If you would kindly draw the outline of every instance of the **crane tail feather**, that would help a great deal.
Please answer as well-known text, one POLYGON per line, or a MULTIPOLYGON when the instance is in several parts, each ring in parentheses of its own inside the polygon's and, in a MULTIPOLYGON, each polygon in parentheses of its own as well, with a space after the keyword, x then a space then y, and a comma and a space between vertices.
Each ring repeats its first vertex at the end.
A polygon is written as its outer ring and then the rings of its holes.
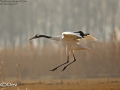
POLYGON ((91 35, 84 36, 85 39, 88 39, 93 41, 97 41, 97 39, 91 35))

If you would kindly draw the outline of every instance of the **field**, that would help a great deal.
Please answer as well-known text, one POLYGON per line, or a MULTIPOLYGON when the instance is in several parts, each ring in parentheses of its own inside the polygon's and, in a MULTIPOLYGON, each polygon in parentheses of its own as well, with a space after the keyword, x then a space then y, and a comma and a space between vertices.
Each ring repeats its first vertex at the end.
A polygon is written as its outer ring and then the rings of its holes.
POLYGON ((22 84, 15 87, 8 87, 4 89, 7 90, 120 90, 120 79, 118 78, 105 78, 103 79, 87 79, 71 80, 49 80, 33 83, 20 83, 22 84))
MULTIPOLYGON (((58 78, 63 79, 75 77, 75 78, 90 77, 119 77, 120 75, 120 44, 119 42, 115 43, 103 43, 95 42, 90 44, 84 42, 84 45, 92 49, 84 51, 75 51, 75 56, 77 61, 68 67, 65 72, 61 73, 61 71, 63 67, 60 67, 57 71, 52 73, 49 70, 65 62, 67 58, 65 49, 60 43, 56 44, 58 45, 58 47, 54 47, 50 42, 49 45, 45 45, 43 48, 37 47, 36 48, 32 42, 28 42, 30 43, 24 47, 15 47, 11 48, 3 47, 0 51, 0 69, 1 73, 0 74, 0 78, 2 77, 6 78, 17 77, 15 78, 19 77, 24 79, 28 78, 33 79, 37 79, 48 76, 51 78, 55 79, 58 78)), ((70 62, 74 61, 73 60, 73 58, 71 54, 70 56, 70 62)))
MULTIPOLYGON (((67 68, 65 72, 61 72, 62 67, 57 70, 55 72, 51 72, 48 70, 66 61, 66 55, 64 49, 65 48, 59 48, 51 46, 46 46, 42 49, 43 48, 36 47, 31 43, 30 43, 25 47, 18 48, 18 47, 9 48, 3 47, 0 52, 0 83, 3 82, 12 82, 16 83, 16 81, 20 81, 20 83, 15 87, 9 87, 1 88, 0 86, 0 90, 120 90, 120 78, 113 78, 115 77, 120 77, 120 44, 119 42, 115 43, 96 43, 88 46, 91 47, 91 50, 83 51, 76 51, 75 55, 77 60, 74 64, 67 68), (112 77, 112 78, 108 78, 108 77, 112 77)), ((74 59, 70 56, 70 60, 74 59)))

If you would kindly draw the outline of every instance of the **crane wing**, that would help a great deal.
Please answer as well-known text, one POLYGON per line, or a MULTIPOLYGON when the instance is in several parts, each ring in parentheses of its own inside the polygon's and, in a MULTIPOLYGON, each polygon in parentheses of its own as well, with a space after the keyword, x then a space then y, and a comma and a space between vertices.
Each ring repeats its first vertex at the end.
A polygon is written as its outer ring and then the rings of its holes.
POLYGON ((83 37, 86 39, 93 40, 93 41, 97 41, 97 39, 91 35, 87 35, 83 37))
POLYGON ((78 43, 76 50, 83 50, 90 49, 90 48, 83 46, 79 44, 78 43))
POLYGON ((68 39, 78 39, 82 38, 79 33, 68 32, 63 32, 63 34, 62 32, 63 38, 68 39))

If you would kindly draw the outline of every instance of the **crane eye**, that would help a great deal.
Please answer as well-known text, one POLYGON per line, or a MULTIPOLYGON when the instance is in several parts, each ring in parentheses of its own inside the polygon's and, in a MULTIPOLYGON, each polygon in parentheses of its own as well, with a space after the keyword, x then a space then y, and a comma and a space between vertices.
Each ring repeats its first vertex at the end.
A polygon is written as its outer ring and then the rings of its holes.
POLYGON ((38 37, 38 34, 36 34, 35 37, 38 37))

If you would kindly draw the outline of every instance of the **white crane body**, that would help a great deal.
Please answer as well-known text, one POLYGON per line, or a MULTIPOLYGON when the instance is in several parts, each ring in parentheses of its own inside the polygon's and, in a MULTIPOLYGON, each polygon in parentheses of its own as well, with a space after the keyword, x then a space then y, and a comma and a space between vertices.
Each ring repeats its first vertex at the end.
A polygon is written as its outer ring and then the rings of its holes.
POLYGON ((68 63, 69 61, 69 55, 71 52, 74 58, 74 61, 65 66, 62 71, 64 71, 66 68, 68 66, 74 62, 76 61, 74 54, 74 50, 83 50, 90 49, 86 47, 79 44, 81 38, 82 40, 83 38, 95 41, 97 41, 97 39, 91 35, 87 33, 88 34, 85 34, 81 31, 77 31, 79 32, 63 32, 62 35, 54 36, 53 37, 44 35, 38 35, 38 34, 31 38, 30 40, 37 38, 43 37, 53 40, 59 41, 60 42, 65 46, 66 50, 67 58, 67 62, 64 63, 49 71, 53 71, 58 70, 56 69, 68 63))

